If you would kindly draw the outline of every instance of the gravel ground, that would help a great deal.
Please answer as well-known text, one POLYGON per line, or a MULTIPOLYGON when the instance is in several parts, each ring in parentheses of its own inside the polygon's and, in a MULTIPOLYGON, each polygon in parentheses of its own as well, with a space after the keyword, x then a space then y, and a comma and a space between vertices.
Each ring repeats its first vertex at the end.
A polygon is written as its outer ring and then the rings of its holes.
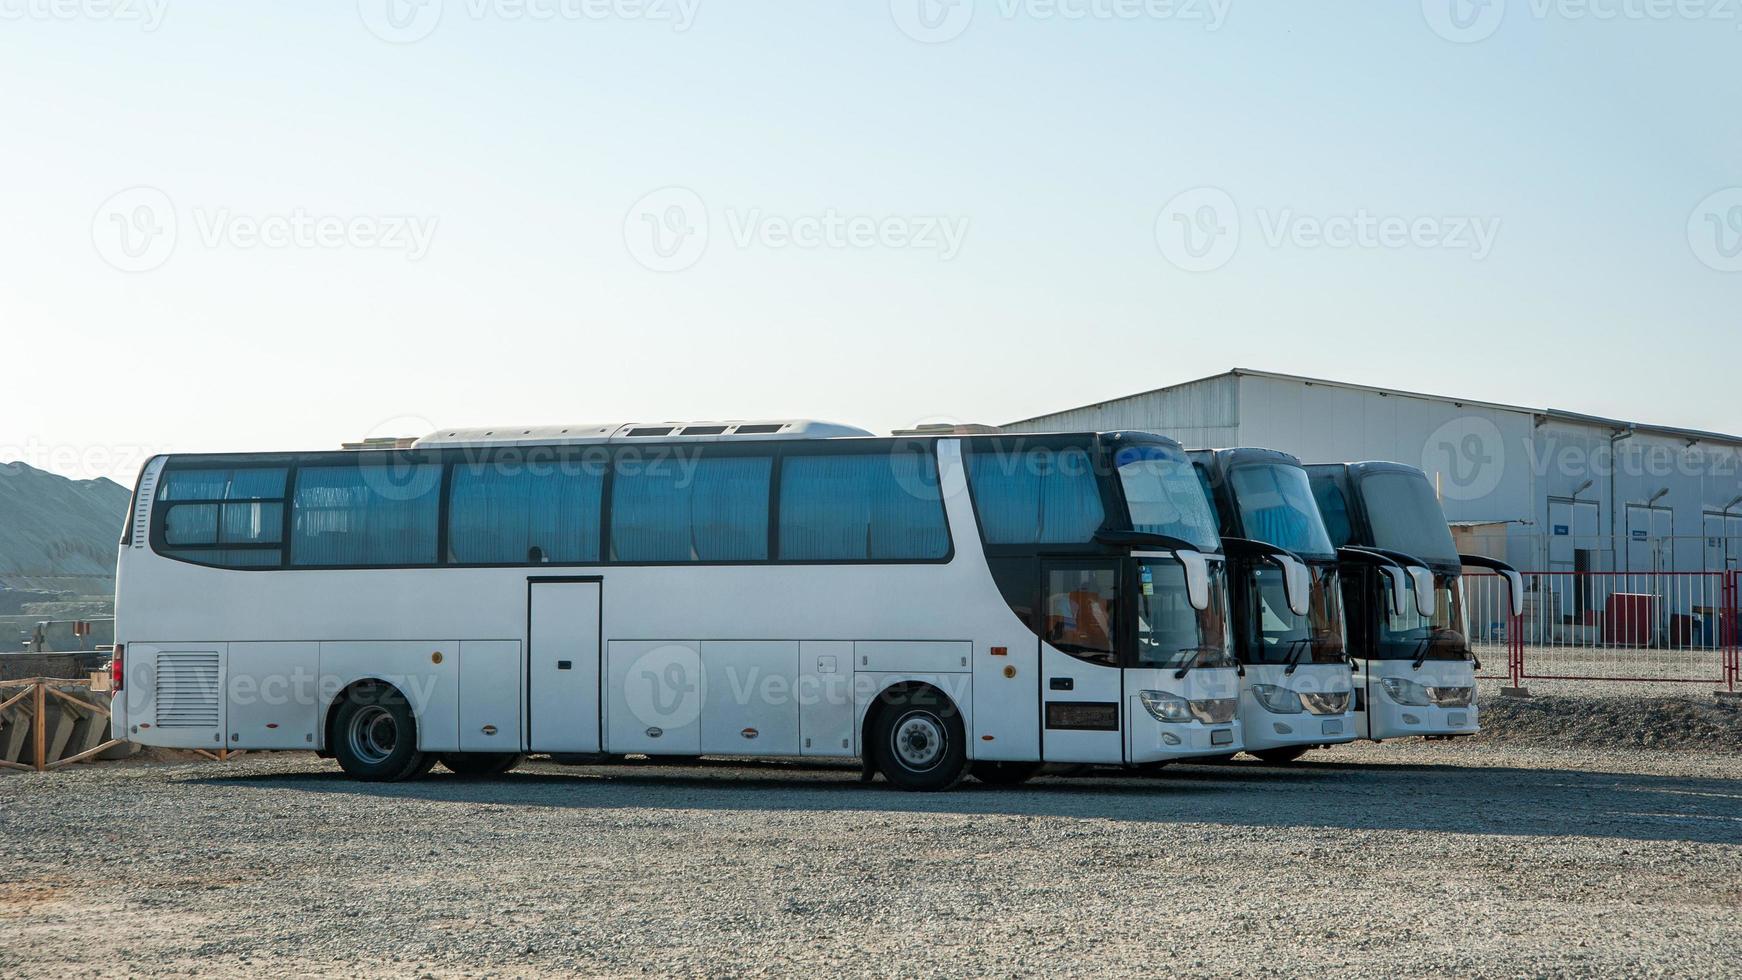
MULTIPOLYGON (((159 975, 410 975, 878 973, 1410 976, 1742 976, 1742 768, 1733 749, 1642 750, 1573 740, 1575 747, 1544 746, 1529 733, 1553 722, 1511 707, 1494 709, 1495 737, 1454 743, 1410 741, 1320 751, 1298 766, 1173 766, 1158 777, 1056 774, 1012 791, 969 782, 953 794, 913 795, 856 783, 856 770, 728 763, 565 767, 539 762, 494 782, 466 782, 439 769, 423 782, 376 787, 344 780, 333 764, 300 754, 246 756, 223 764, 124 762, 0 778, 0 976, 159 975)), ((1563 717, 1587 710, 1568 699, 1563 717)))

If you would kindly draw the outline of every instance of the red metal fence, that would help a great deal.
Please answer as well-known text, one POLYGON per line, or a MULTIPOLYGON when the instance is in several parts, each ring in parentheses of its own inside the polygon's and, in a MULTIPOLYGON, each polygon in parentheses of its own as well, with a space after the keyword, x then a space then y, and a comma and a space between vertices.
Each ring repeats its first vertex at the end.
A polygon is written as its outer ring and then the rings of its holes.
POLYGON ((1508 679, 1516 686, 1527 680, 1606 681, 1709 684, 1734 690, 1742 672, 1742 632, 1738 629, 1742 595, 1742 571, 1703 573, 1637 572, 1525 572, 1525 603, 1516 616, 1511 615, 1504 580, 1492 574, 1470 574, 1465 579, 1466 613, 1473 647, 1484 667, 1479 676, 1508 679))

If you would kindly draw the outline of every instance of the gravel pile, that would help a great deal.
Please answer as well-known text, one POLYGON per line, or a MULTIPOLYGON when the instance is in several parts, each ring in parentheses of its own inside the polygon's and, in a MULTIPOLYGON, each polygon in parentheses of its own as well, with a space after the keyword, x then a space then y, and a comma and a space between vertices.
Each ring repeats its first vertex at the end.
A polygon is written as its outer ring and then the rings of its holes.
POLYGON ((0 976, 213 975, 933 974, 1441 976, 1736 975, 1742 970, 1742 781, 1733 755, 1546 749, 1504 742, 1413 742, 1337 747, 1286 769, 1254 763, 1170 767, 1158 777, 1047 776, 1016 790, 966 783, 953 794, 915 795, 857 783, 854 769, 778 765, 560 766, 540 762, 490 783, 435 773, 422 782, 385 786, 353 783, 312 755, 252 755, 221 764, 109 764, 0 781, 0 976))
POLYGON ((1529 698, 1483 697, 1480 718, 1483 740, 1564 748, 1608 748, 1718 752, 1742 752, 1742 701, 1716 698, 1707 693, 1700 697, 1671 697, 1651 696, 1620 698, 1567 695, 1534 696, 1529 698))

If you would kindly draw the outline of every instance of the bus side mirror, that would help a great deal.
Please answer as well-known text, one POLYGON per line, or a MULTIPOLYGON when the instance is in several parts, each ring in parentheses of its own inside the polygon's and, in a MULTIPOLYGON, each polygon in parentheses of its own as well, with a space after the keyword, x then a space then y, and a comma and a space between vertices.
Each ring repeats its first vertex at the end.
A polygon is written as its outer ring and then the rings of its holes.
POLYGON ((1387 586, 1390 599, 1390 609, 1393 615, 1402 615, 1407 605, 1407 590, 1403 571, 1400 567, 1384 566, 1379 569, 1387 586))
POLYGON ((1180 548, 1173 553, 1184 569, 1188 598, 1193 608, 1199 611, 1207 610, 1210 606, 1210 580, 1208 562, 1200 552, 1180 548))
POLYGON ((1311 577, 1307 565, 1288 555, 1271 555, 1272 560, 1281 568, 1287 602, 1290 609, 1296 616, 1307 616, 1311 608, 1311 577))
POLYGON ((1422 617, 1431 620, 1436 611, 1434 576, 1430 569, 1412 565, 1408 570, 1414 584, 1416 609, 1422 617))
POLYGON ((1502 576, 1507 582, 1509 587, 1508 594, 1511 604, 1511 612, 1513 616, 1523 615, 1525 586, 1522 575, 1514 570, 1500 572, 1502 576))

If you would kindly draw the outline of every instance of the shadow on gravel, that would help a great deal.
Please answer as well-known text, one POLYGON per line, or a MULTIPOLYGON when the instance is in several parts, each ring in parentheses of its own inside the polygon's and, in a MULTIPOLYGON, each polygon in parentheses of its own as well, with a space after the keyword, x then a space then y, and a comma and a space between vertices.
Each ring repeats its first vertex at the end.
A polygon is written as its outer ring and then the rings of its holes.
POLYGON ((419 782, 392 784, 359 783, 336 771, 201 776, 186 782, 220 787, 289 790, 336 796, 504 807, 549 807, 597 810, 635 808, 1043 816, 1276 828, 1425 831, 1504 836, 1575 836, 1628 840, 1742 844, 1742 781, 1564 770, 1351 763, 1299 763, 1283 769, 1258 764, 1176 765, 1150 776, 1093 771, 1043 777, 1017 788, 994 787, 970 780, 947 794, 910 794, 882 784, 860 785, 856 769, 725 761, 673 765, 533 766, 492 780, 463 779, 438 770, 419 782))

